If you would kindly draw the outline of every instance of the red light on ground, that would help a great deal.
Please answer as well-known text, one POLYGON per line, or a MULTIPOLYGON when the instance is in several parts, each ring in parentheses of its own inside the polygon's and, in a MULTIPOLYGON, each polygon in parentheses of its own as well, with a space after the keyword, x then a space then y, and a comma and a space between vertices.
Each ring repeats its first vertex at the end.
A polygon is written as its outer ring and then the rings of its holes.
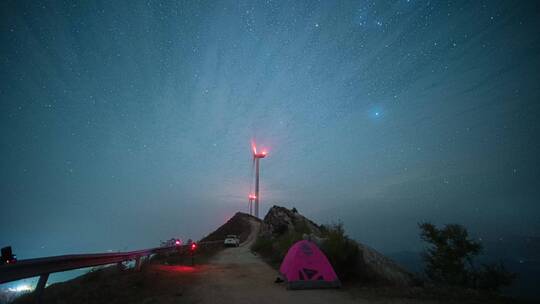
POLYGON ((156 265, 155 268, 161 271, 172 273, 174 272, 181 273, 189 273, 194 272, 198 269, 192 266, 178 265, 179 266, 163 265, 156 265))
POLYGON ((181 245, 181 241, 180 240, 176 240, 175 243, 175 245, 181 245))
POLYGON ((196 269, 194 267, 190 266, 174 266, 172 269, 177 272, 192 272, 196 269))
POLYGON ((191 245, 191 249, 192 251, 196 250, 197 246, 197 244, 196 243, 192 243, 191 245))

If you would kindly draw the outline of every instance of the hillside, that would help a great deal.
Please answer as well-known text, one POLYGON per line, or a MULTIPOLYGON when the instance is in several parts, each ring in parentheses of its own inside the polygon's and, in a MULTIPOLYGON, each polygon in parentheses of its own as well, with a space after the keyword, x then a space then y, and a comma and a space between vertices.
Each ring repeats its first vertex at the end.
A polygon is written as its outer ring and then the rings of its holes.
POLYGON ((248 214, 240 212, 238 212, 225 223, 219 227, 217 229, 200 240, 200 242, 207 242, 221 240, 225 239, 226 235, 233 234, 238 236, 241 242, 244 242, 248 237, 251 230, 251 226, 250 222, 251 220, 260 221, 260 220, 248 214))

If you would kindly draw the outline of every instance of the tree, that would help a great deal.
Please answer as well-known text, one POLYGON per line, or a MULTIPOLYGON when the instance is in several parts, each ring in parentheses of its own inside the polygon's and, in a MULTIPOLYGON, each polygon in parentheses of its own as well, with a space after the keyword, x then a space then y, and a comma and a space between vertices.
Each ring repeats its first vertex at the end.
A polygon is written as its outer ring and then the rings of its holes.
POLYGON ((510 285, 517 275, 507 271, 502 263, 494 264, 483 264, 480 270, 475 269, 473 259, 482 252, 482 244, 469 239, 468 233, 465 227, 455 224, 447 225, 441 229, 430 223, 419 224, 421 238, 430 245, 422 255, 426 263, 425 273, 432 282, 440 284, 467 287, 497 291, 503 286, 510 285))
POLYGON ((481 252, 482 248, 481 244, 470 239, 467 231, 463 226, 455 224, 447 225, 441 229, 430 223, 419 224, 421 231, 421 238, 431 245, 426 250, 423 255, 426 265, 425 271, 428 278, 434 282, 449 285, 469 286, 473 284, 474 278, 474 271, 473 258, 481 252))

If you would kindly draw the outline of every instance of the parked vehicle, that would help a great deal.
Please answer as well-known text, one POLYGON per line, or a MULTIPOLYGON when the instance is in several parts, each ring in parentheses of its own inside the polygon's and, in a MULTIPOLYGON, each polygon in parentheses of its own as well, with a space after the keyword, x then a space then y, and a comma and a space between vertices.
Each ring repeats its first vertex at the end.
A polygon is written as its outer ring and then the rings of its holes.
POLYGON ((12 252, 12 248, 10 247, 12 246, 2 247, 1 252, 0 265, 7 264, 12 264, 16 262, 17 261, 16 257, 12 252))
POLYGON ((240 243, 238 236, 234 235, 227 235, 224 241, 224 245, 227 246, 231 246, 238 247, 240 243))
POLYGON ((160 246, 163 247, 181 246, 182 244, 182 243, 181 239, 173 238, 164 242, 162 241, 160 246))

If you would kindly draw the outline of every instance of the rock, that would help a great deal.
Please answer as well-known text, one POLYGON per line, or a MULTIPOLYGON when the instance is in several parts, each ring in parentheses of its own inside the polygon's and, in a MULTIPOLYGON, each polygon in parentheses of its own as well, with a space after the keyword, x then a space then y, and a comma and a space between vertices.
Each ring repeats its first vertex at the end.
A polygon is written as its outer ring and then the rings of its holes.
POLYGON ((320 227, 315 223, 298 213, 283 207, 277 206, 273 206, 266 215, 262 224, 260 234, 266 237, 272 238, 272 237, 281 235, 287 232, 296 232, 320 235, 321 233, 320 227), (305 231, 298 231, 303 230, 305 231))
POLYGON ((359 248, 361 254, 359 256, 359 270, 364 272, 364 277, 368 279, 370 282, 382 285, 386 285, 403 287, 407 287, 416 285, 416 281, 414 276, 389 258, 378 252, 376 250, 358 242, 356 242, 359 248))

